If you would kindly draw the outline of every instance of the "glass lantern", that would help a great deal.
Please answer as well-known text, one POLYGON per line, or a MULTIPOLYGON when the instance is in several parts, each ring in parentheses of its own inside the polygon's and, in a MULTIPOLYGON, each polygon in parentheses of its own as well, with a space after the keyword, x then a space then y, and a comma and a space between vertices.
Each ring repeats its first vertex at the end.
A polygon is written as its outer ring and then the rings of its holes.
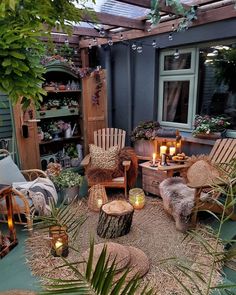
POLYGON ((66 226, 51 226, 49 229, 49 234, 51 241, 51 254, 56 257, 62 256, 63 257, 67 257, 69 252, 68 241, 68 237, 67 230, 66 226))
POLYGON ((144 207, 145 203, 145 196, 144 191, 140 188, 134 188, 129 191, 129 202, 133 205, 134 209, 142 209, 144 207))

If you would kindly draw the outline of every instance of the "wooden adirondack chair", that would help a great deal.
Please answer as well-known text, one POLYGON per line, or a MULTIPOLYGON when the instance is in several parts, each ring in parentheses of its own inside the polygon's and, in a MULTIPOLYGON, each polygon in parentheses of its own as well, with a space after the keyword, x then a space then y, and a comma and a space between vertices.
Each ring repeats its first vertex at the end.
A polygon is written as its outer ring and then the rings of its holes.
MULTIPOLYGON (((122 130, 123 129, 111 128, 104 128, 94 132, 94 144, 104 149, 104 150, 108 150, 110 147, 117 146, 118 144, 119 149, 122 149, 125 145, 125 141, 126 131, 122 130)), ((120 177, 112 179, 112 181, 110 181, 99 183, 105 187, 112 188, 123 188, 125 191, 125 197, 127 197, 127 172, 129 169, 130 165, 130 161, 125 161, 123 162, 124 170, 124 177, 120 177)), ((83 160, 81 163, 85 168, 89 165, 90 161, 90 155, 87 155, 83 160)), ((91 186, 96 184, 88 180, 88 185, 91 186)))
MULTIPOLYGON (((209 157, 212 162, 217 164, 222 163, 229 163, 232 159, 236 158, 236 139, 228 138, 224 139, 220 139, 216 141, 209 155, 209 157)), ((191 188, 195 188, 195 206, 194 211, 192 217, 192 223, 196 225, 198 211, 201 211, 208 210, 215 213, 222 213, 223 209, 223 206, 215 202, 210 202, 202 201, 200 198, 201 193, 203 189, 209 187, 209 184, 197 185, 193 183, 190 182, 186 184, 191 188)), ((236 214, 232 214, 230 217, 231 219, 236 220, 236 214)), ((225 213, 227 214, 231 214, 233 210, 229 210, 225 213)), ((217 198, 220 194, 218 193, 213 197, 217 198)), ((187 179, 188 177, 188 170, 187 172, 187 179)))

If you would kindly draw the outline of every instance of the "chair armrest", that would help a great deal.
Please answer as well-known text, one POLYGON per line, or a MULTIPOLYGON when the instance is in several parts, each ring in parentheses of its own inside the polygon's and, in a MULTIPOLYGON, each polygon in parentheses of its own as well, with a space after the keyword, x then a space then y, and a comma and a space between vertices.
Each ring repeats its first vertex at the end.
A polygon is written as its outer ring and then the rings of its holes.
POLYGON ((31 181, 32 180, 36 179, 37 177, 48 178, 47 174, 43 171, 39 169, 31 169, 27 170, 21 170, 22 173, 25 177, 26 175, 27 180, 31 181))
POLYGON ((126 171, 128 171, 130 167, 131 163, 131 161, 123 161, 122 164, 124 167, 126 171))
POLYGON ((80 164, 81 166, 85 166, 85 167, 89 165, 91 158, 90 154, 86 155, 83 159, 80 164))
POLYGON ((193 183, 187 183, 187 186, 191 188, 192 188, 198 189, 203 188, 201 189, 211 187, 214 185, 222 185, 222 186, 226 184, 222 181, 220 180, 216 180, 211 183, 206 184, 202 185, 197 185, 193 183))

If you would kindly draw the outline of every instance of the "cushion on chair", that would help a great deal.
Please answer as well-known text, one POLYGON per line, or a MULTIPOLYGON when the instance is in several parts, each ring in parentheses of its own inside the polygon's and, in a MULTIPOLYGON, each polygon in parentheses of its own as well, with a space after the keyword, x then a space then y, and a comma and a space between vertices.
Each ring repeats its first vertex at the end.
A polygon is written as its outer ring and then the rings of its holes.
POLYGON ((112 170, 116 168, 118 164, 118 157, 119 147, 117 146, 112 147, 107 150, 105 150, 95 145, 91 144, 89 146, 90 156, 91 154, 91 165, 93 168, 110 169, 112 170))
POLYGON ((25 178, 17 166, 12 159, 11 156, 8 156, 0 160, 0 183, 3 184, 12 185, 13 182, 25 182, 26 180, 25 178))

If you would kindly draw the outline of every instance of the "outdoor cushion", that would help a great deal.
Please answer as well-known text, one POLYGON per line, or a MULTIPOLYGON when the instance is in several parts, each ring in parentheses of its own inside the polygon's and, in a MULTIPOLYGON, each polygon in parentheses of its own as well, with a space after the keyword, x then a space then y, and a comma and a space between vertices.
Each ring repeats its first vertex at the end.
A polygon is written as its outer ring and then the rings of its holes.
POLYGON ((26 180, 25 178, 17 166, 12 159, 11 156, 8 156, 0 160, 0 183, 3 184, 12 185, 13 182, 25 182, 26 180))
POLYGON ((102 148, 92 144, 90 144, 89 147, 91 158, 91 166, 94 168, 109 169, 113 169, 117 168, 118 162, 118 158, 119 148, 118 146, 114 146, 110 148, 107 150, 102 149, 102 148))

